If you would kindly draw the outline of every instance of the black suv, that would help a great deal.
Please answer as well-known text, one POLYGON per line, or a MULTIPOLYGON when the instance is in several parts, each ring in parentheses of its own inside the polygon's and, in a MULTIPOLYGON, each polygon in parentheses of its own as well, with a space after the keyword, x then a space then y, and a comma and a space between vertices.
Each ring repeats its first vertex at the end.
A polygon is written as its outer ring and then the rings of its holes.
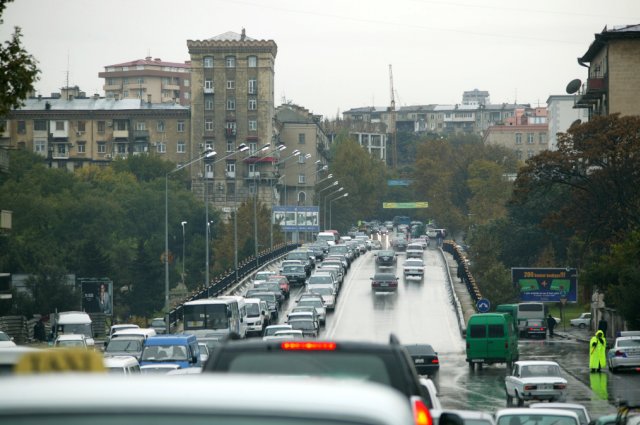
POLYGON ((408 400, 417 395, 430 409, 432 405, 428 390, 422 386, 412 360, 406 350, 392 334, 389 344, 369 342, 305 340, 229 341, 219 346, 204 368, 203 372, 256 374, 349 377, 368 380, 392 387, 404 394, 408 400))
POLYGON ((302 286, 304 285, 308 275, 307 275, 305 267, 301 265, 285 265, 282 269, 281 274, 285 276, 289 282, 290 286, 302 286))

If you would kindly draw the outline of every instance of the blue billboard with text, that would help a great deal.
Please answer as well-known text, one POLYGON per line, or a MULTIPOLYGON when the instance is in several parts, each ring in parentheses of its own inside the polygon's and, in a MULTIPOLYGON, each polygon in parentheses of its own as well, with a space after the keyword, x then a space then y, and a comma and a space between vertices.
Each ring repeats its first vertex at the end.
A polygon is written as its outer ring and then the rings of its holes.
POLYGON ((319 232, 319 206, 274 206, 272 212, 273 210, 272 220, 273 224, 279 224, 285 232, 319 232))
POLYGON ((520 301, 551 302, 558 302, 565 300, 568 302, 577 302, 577 271, 573 268, 512 268, 512 281, 514 285, 518 290, 520 295, 520 301))

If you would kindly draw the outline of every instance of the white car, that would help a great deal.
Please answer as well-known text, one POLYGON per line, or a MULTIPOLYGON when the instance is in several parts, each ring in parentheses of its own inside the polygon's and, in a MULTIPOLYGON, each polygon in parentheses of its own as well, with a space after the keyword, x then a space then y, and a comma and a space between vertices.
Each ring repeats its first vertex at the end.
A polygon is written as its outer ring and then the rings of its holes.
POLYGON ((494 419, 492 415, 488 413, 483 411, 465 410, 455 410, 449 409, 443 410, 433 408, 435 409, 429 409, 433 420, 433 424, 439 424, 439 419, 443 413, 452 413, 458 415, 463 421, 465 425, 496 425, 494 419))
POLYGON ((515 399, 519 407, 524 405, 524 401, 535 400, 560 401, 564 401, 566 397, 567 385, 567 380, 562 377, 561 368, 556 362, 550 361, 532 361, 516 361, 509 376, 505 377, 505 387, 507 402, 507 406, 512 406, 515 399))
POLYGON ((82 334, 65 334, 63 335, 59 335, 54 342, 54 348, 72 348, 89 349, 86 336, 82 334))
POLYGON ((607 362, 609 370, 614 373, 623 368, 640 368, 640 331, 625 331, 620 333, 622 336, 617 337, 612 348, 608 350, 607 357, 607 362))
POLYGON ((274 325, 271 325, 266 327, 264 332, 263 339, 266 340, 270 339, 270 337, 274 336, 276 332, 283 330, 292 330, 291 326, 287 324, 278 324, 274 325))
POLYGON ((47 425, 69 423, 153 423, 157 425, 177 424, 188 425, 207 423, 251 424, 265 422, 282 425, 358 425, 362 424, 391 425, 403 425, 415 423, 411 405, 403 395, 394 389, 370 382, 325 378, 303 379, 299 377, 226 374, 199 374, 197 378, 189 376, 141 376, 124 381, 121 377, 95 373, 77 374, 40 374, 6 377, 2 379, 2 396, 0 400, 0 423, 13 423, 47 425), (268 388, 270 391, 251 391, 256 388, 268 388))
POLYGON ((579 425, 579 416, 574 412, 569 410, 537 408, 539 409, 519 408, 499 409, 495 414, 495 419, 496 425, 527 425, 531 424, 544 425, 579 425))
POLYGON ((570 325, 576 327, 583 329, 589 326, 591 321, 591 313, 582 313, 578 318, 572 319, 570 321, 570 325))
POLYGON ((425 268, 423 260, 418 258, 407 258, 403 264, 403 270, 404 278, 406 279, 410 277, 414 277, 422 280, 424 276, 424 270, 425 268))
POLYGON ((4 332, 0 330, 0 348, 15 347, 16 345, 12 337, 11 337, 4 332))
POLYGON ((580 425, 588 425, 591 420, 590 416, 587 410, 584 405, 573 403, 533 403, 529 405, 529 408, 540 409, 556 409, 569 410, 575 412, 578 416, 580 425))

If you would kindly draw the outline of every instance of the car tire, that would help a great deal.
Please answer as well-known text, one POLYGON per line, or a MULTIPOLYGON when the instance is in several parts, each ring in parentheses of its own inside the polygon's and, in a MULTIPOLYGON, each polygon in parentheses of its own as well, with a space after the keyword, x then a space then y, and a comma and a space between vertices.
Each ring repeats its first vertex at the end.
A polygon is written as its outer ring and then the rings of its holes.
POLYGON ((508 391, 506 394, 506 407, 513 407, 513 397, 508 394, 508 391))
POLYGON ((578 325, 579 329, 583 329, 586 328, 586 324, 582 323, 581 323, 578 325))
POLYGON ((520 398, 517 393, 515 395, 517 407, 523 407, 524 405, 524 399, 520 398))
POLYGON ((470 361, 469 362, 469 367, 470 371, 474 371, 474 363, 470 361))

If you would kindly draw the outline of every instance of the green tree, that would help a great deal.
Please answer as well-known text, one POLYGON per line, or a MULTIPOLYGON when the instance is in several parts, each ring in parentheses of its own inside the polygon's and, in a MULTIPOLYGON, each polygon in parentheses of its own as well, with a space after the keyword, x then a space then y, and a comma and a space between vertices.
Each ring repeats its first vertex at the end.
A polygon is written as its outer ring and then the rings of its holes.
MULTIPOLYGON (((34 91, 34 84, 37 80, 39 71, 37 67, 37 61, 24 48, 21 43, 21 29, 16 26, 10 40, 4 42, 4 46, 0 46, 0 85, 0 116, 5 116, 8 112, 21 106, 22 100, 26 98, 30 92, 34 91)), ((4 24, 2 17, 7 4, 14 0, 0 0, 0 25, 4 24)))

